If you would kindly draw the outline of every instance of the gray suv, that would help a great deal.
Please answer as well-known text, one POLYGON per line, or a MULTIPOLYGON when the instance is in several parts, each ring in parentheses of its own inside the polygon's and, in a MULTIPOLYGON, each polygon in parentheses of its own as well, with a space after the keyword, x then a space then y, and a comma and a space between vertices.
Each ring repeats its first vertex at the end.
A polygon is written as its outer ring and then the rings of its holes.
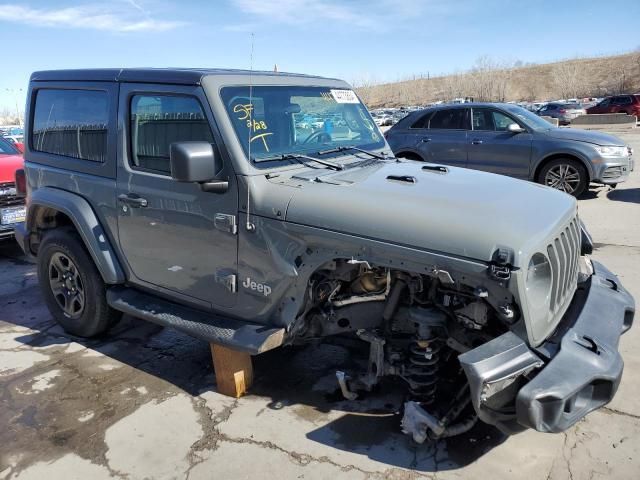
POLYGON ((517 105, 476 103, 472 104, 441 106, 411 113, 384 134, 395 155, 400 157, 476 169, 533 181, 564 191, 577 197, 587 188, 590 182, 615 185, 626 180, 633 169, 632 149, 617 137, 599 132, 553 127, 545 120, 517 105))
POLYGON ((350 401, 390 376, 407 386, 402 429, 417 441, 461 434, 482 420, 512 434, 525 428, 558 433, 613 398, 624 366, 618 350, 619 337, 632 326, 635 302, 613 273, 587 257, 593 245, 577 214, 576 199, 560 192, 501 176, 441 165, 394 158, 364 105, 348 84, 340 80, 281 73, 222 70, 117 69, 35 72, 29 84, 25 162, 28 206, 26 223, 18 225, 16 236, 26 253, 36 257, 42 294, 52 315, 69 333, 81 336, 104 335, 123 313, 180 330, 214 344, 256 355, 276 347, 322 341, 351 345, 354 358, 362 353, 362 368, 336 372, 336 385, 350 401))

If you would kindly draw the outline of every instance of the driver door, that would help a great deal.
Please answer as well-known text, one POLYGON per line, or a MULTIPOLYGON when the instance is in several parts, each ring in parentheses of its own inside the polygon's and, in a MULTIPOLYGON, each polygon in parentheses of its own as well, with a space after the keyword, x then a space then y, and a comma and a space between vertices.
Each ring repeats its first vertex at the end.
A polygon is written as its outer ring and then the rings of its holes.
POLYGON ((204 192, 198 184, 177 182, 170 176, 169 145, 174 142, 193 141, 205 141, 216 144, 211 113, 201 88, 189 86, 130 84, 122 83, 120 89, 120 142, 117 178, 118 220, 119 243, 128 267, 131 283, 161 291, 185 301, 207 307, 213 306, 228 307, 236 302, 237 238, 235 229, 238 201, 237 184, 229 161, 225 161, 223 174, 229 178, 229 190, 222 194, 204 192))

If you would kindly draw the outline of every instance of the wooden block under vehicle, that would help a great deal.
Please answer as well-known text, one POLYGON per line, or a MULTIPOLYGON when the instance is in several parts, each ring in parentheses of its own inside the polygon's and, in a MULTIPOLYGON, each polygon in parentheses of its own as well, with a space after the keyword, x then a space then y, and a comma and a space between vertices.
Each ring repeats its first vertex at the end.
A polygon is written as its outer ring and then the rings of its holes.
POLYGON ((252 360, 250 354, 231 349, 214 343, 210 343, 217 385, 218 392, 231 397, 237 398, 245 394, 252 384, 253 378, 252 360))

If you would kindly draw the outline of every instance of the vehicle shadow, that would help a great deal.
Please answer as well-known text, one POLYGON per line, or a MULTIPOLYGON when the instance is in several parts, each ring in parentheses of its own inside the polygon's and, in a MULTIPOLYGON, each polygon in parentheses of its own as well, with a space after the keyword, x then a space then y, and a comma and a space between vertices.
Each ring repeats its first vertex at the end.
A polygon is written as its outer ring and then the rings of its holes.
POLYGON ((338 345, 319 344, 303 347, 278 349, 257 357, 255 363, 257 381, 252 390, 252 394, 270 398, 269 408, 278 409, 293 405, 303 405, 315 413, 342 412, 338 417, 306 434, 307 439, 334 448, 366 456, 372 460, 392 466, 426 472, 458 469, 472 463, 509 438, 496 428, 480 422, 466 434, 446 439, 418 444, 401 432, 402 409, 406 388, 402 381, 384 381, 376 391, 360 393, 356 401, 344 401, 335 377, 335 370, 364 369, 366 356, 358 355, 362 362, 355 360, 352 351, 338 345))
POLYGON ((630 203, 640 203, 640 188, 632 188, 630 189, 618 189, 612 190, 607 193, 607 197, 609 200, 630 203))
MULTIPOLYGON (((291 410, 300 411, 320 420, 310 424, 312 429, 304 433, 308 440, 333 448, 358 454, 388 465, 428 472, 460 468, 473 462, 504 441, 506 437, 493 427, 480 424, 464 435, 422 445, 415 444, 409 437, 401 433, 400 420, 405 388, 401 382, 387 381, 379 390, 367 394, 355 401, 344 401, 335 378, 335 370, 349 371, 364 368, 362 361, 366 359, 366 352, 353 350, 342 345, 316 344, 303 347, 285 347, 254 357, 255 382, 248 395, 266 399, 268 408, 273 410, 288 409, 282 415, 292 415, 291 410)), ((59 346, 65 347, 75 343, 150 375, 157 381, 169 383, 194 398, 216 387, 208 344, 179 332, 125 316, 104 338, 84 339, 67 334, 50 318, 36 284, 31 284, 15 295, 0 295, 1 320, 32 331, 13 339, 23 345, 38 348, 59 346)), ((16 262, 23 267, 18 275, 33 275, 36 266, 24 263, 23 258, 3 255, 0 250, 0 262, 16 262)), ((85 357, 75 360, 83 364, 85 357)))

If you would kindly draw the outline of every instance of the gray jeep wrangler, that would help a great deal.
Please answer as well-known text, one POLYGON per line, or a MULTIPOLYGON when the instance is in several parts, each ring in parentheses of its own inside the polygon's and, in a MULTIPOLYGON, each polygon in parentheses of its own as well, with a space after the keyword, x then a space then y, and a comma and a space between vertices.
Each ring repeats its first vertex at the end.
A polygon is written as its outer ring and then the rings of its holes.
POLYGON ((592 241, 578 217, 576 200, 560 191, 503 176, 394 158, 367 110, 347 83, 339 80, 291 74, 221 70, 108 69, 34 72, 29 86, 25 161, 28 212, 16 235, 27 254, 37 256, 42 293, 53 316, 68 332, 82 337, 103 334, 124 313, 181 330, 196 337, 256 355, 278 346, 345 339, 368 348, 368 369, 336 373, 344 397, 355 400, 359 391, 370 390, 385 377, 395 377, 407 384, 402 428, 418 442, 463 433, 480 420, 511 434, 528 427, 545 432, 560 432, 614 397, 624 366, 618 350, 619 336, 633 325, 635 302, 610 271, 588 258, 592 241))

